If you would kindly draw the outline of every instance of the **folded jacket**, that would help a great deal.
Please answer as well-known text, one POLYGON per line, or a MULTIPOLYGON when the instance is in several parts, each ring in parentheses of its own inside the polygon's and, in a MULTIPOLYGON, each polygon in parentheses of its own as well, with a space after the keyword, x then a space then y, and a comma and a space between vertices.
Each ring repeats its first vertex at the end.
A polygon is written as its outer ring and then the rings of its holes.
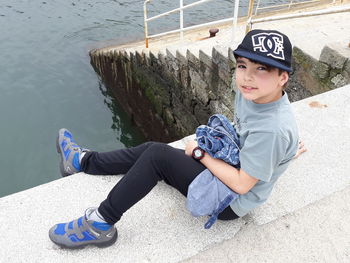
POLYGON ((210 217, 206 224, 203 226, 207 229, 211 227, 215 222, 219 214, 234 200, 238 197, 238 194, 234 192, 224 184, 207 169, 202 172, 193 180, 188 189, 187 200, 186 204, 187 208, 191 213, 194 217, 210 215, 210 217))
POLYGON ((199 147, 201 148, 214 158, 221 159, 230 164, 235 166, 239 164, 239 153, 240 145, 238 136, 233 126, 228 119, 224 116, 220 114, 215 114, 208 119, 208 125, 203 125, 199 126, 196 130, 196 137, 199 147))
MULTIPOLYGON (((202 216, 209 215, 210 217, 204 227, 207 229, 211 227, 216 221, 218 216, 232 201, 238 197, 238 194, 233 191, 224 184, 207 169, 206 169, 195 178, 189 186, 188 191, 186 206, 193 216, 202 216)), ((233 126, 225 116, 219 114, 215 114, 209 118, 208 125, 202 125, 197 128, 196 132, 196 136, 199 147, 206 151, 212 157, 223 160, 229 164, 239 168, 239 138, 233 126)))

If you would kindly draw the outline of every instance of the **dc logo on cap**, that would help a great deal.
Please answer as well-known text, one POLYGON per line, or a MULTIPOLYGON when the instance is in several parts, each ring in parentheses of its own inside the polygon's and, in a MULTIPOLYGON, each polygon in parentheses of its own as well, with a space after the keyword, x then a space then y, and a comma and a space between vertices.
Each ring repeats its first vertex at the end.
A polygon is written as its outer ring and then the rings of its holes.
POLYGON ((266 56, 270 56, 275 58, 284 60, 285 59, 284 52, 283 40, 283 36, 277 33, 257 33, 259 34, 252 35, 252 39, 253 47, 254 51, 259 51, 263 53, 266 53, 266 56))

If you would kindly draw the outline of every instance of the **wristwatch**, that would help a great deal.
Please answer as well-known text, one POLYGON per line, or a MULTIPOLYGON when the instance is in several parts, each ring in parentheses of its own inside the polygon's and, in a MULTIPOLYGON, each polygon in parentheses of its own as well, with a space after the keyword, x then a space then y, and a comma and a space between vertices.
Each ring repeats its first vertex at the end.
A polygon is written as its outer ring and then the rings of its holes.
POLYGON ((199 147, 198 146, 194 148, 192 152, 192 157, 196 160, 200 160, 204 157, 205 153, 205 151, 199 147))

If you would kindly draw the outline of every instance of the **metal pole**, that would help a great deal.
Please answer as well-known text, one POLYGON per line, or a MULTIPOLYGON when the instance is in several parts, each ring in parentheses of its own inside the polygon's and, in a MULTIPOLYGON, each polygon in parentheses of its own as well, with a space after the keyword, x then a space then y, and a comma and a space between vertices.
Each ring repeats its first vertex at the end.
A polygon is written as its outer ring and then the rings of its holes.
POLYGON ((289 6, 288 7, 288 11, 293 3, 293 0, 290 0, 289 6))
POLYGON ((239 1, 240 0, 235 0, 234 10, 233 25, 232 35, 231 39, 231 43, 233 44, 236 32, 237 23, 238 17, 239 1))
POLYGON ((285 15, 268 17, 264 18, 256 19, 249 21, 252 23, 250 24, 257 23, 258 23, 270 21, 276 21, 284 19, 288 19, 301 17, 316 16, 316 15, 329 14, 337 13, 348 12, 350 11, 350 7, 346 7, 340 6, 339 7, 327 9, 311 11, 307 12, 295 13, 285 15))
POLYGON ((183 31, 183 0, 180 0, 180 39, 182 43, 183 41, 183 34, 184 36, 183 31))
POLYGON ((247 24, 246 27, 246 33, 245 31, 246 35, 251 29, 251 27, 250 22, 253 14, 254 0, 249 0, 248 18, 247 24))
POLYGON ((255 14, 256 16, 260 5, 260 0, 258 0, 258 2, 255 10, 255 14))
POLYGON ((144 3, 144 22, 145 38, 145 45, 147 49, 148 47, 148 31, 147 16, 147 10, 146 6, 147 2, 151 1, 150 0, 146 0, 144 3))

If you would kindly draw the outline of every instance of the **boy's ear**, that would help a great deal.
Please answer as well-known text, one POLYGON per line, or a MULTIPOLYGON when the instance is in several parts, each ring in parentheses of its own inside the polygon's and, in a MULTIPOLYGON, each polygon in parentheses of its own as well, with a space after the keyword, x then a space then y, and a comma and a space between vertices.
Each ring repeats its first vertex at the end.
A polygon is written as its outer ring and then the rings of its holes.
POLYGON ((280 76, 280 84, 282 87, 287 83, 289 79, 289 75, 288 72, 284 71, 283 71, 280 76))

